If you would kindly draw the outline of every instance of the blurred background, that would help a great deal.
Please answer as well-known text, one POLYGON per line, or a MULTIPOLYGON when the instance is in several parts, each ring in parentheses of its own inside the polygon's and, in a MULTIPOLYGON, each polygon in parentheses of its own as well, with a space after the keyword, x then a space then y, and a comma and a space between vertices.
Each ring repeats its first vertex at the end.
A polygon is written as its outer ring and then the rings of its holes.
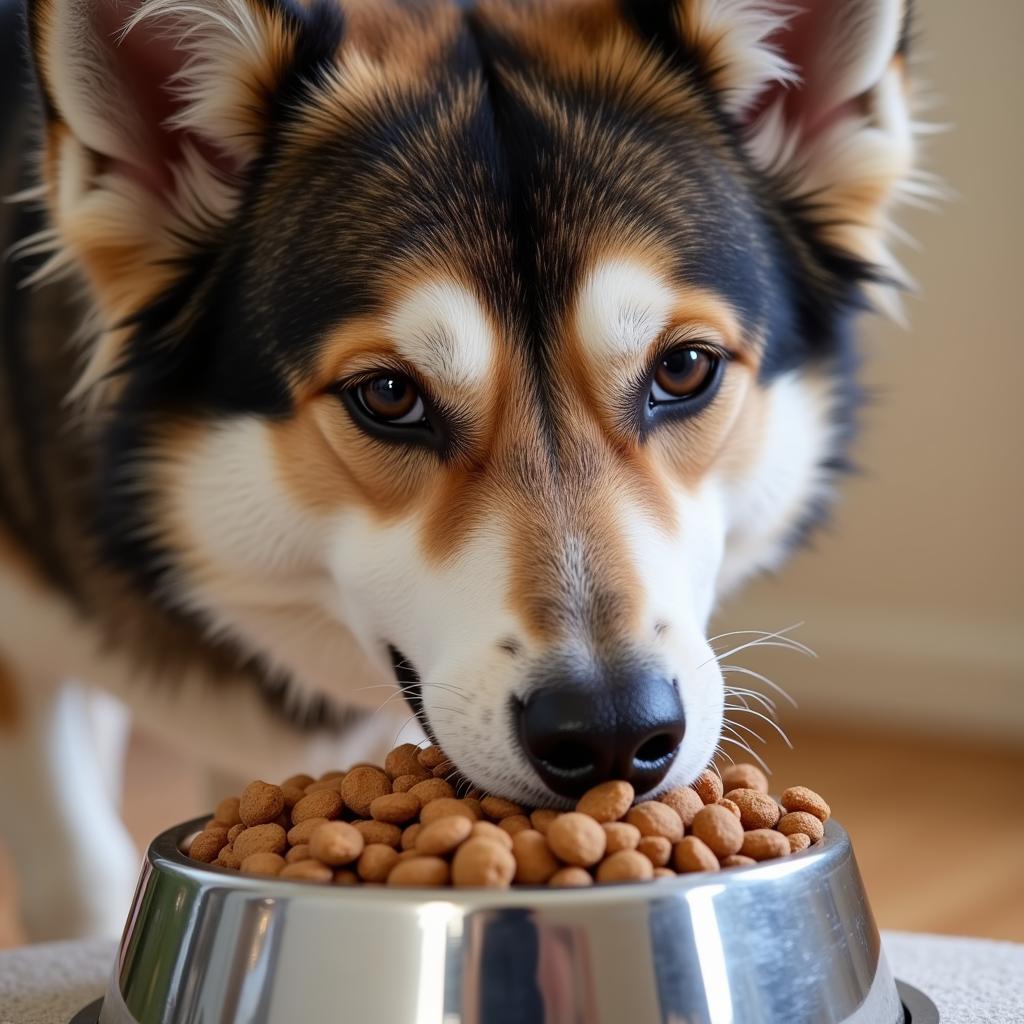
MULTIPOLYGON (((831 525, 776 578, 760 580, 717 617, 713 631, 799 627, 790 634, 817 650, 816 660, 762 647, 734 659, 782 684, 799 706, 779 708, 792 751, 777 736, 756 749, 774 772, 776 789, 803 783, 822 792, 851 833, 880 927, 1024 940, 1024 545, 1021 540, 1024 350, 1024 318, 1019 249, 1024 233, 1021 198, 1024 146, 1018 113, 1024 106, 1020 55, 1024 8, 1014 0, 989 0, 982 8, 949 0, 919 4, 920 73, 941 101, 927 119, 949 123, 951 130, 926 141, 926 161, 956 195, 936 212, 904 210, 900 219, 921 249, 901 253, 920 290, 905 301, 909 330, 877 321, 866 321, 867 383, 872 397, 855 454, 864 471, 846 482, 831 525)), ((125 815, 140 847, 169 824, 202 812, 211 806, 200 773, 150 737, 138 733, 131 743, 125 797, 125 815)), ((735 718, 769 738, 769 726, 749 715, 735 718)), ((18 940, 11 930, 0 944, 18 940)), ((0 867, 0 907, 5 899, 0 867)))

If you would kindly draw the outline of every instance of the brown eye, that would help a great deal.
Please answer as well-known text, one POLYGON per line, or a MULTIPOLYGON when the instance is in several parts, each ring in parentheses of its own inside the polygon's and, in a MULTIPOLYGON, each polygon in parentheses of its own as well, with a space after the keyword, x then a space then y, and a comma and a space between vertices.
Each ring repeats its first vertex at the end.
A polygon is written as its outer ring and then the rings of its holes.
POLYGON ((405 375, 388 373, 377 376, 356 386, 357 397, 364 410, 377 421, 392 424, 418 424, 424 417, 424 408, 422 399, 414 383, 405 375))
POLYGON ((696 397, 704 392, 716 378, 721 359, 706 350, 688 346, 672 349, 663 357, 656 368, 650 394, 650 404, 676 402, 696 397))

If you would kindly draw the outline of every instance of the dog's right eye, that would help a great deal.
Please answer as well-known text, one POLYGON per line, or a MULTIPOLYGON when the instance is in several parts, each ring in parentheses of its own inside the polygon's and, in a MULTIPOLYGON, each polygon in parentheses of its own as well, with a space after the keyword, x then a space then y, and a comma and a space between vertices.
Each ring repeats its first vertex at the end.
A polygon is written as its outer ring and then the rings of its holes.
POLYGON ((424 446, 440 452, 445 451, 450 439, 445 417, 411 376, 398 370, 381 370, 341 384, 331 389, 339 398, 358 427, 372 437, 389 442, 424 446))
POLYGON ((413 425, 425 422, 426 418, 423 400, 416 386, 408 377, 395 373, 387 373, 372 378, 355 386, 356 398, 367 415, 382 423, 394 425, 413 425))

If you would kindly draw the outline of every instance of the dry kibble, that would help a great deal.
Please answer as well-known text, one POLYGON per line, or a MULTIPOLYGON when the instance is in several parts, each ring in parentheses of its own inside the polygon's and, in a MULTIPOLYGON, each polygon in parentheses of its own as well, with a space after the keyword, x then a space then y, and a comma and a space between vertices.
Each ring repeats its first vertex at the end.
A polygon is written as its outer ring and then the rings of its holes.
POLYGON ((624 781, 610 781, 595 786, 582 795, 576 806, 576 811, 589 815, 600 823, 615 821, 623 817, 633 803, 635 792, 631 784, 624 781))
POLYGON ((339 780, 345 778, 346 772, 339 769, 329 770, 322 773, 319 778, 322 781, 335 780, 335 779, 339 780))
POLYGON ((324 823, 312 832, 309 840, 310 856, 314 859, 332 867, 339 867, 350 863, 362 853, 365 843, 363 834, 348 822, 333 821, 324 823))
POLYGON ((282 790, 290 788, 303 789, 315 781, 313 777, 305 773, 299 773, 291 776, 284 780, 280 785, 282 790))
POLYGON ((240 799, 237 797, 228 797, 218 803, 214 816, 215 821, 227 825, 229 828, 238 825, 242 820, 239 814, 240 799))
POLYGON ((299 845, 291 847, 284 856, 287 863, 293 863, 310 857, 309 846, 306 842, 299 845))
POLYGON ((407 827, 402 831, 400 839, 401 850, 415 849, 415 845, 419 834, 425 826, 418 822, 407 827))
POLYGON ((232 844, 234 852, 240 861, 244 861, 250 854, 261 852, 268 852, 283 854, 287 846, 287 837, 284 829, 276 823, 268 823, 249 827, 239 834, 232 844))
POLYGON ((387 884, 391 886, 414 887, 433 887, 447 884, 450 877, 449 863, 438 857, 421 856, 417 854, 411 858, 399 861, 388 875, 387 884))
POLYGON ((272 822, 284 811, 284 796, 280 787, 258 780, 249 784, 243 791, 239 801, 238 812, 239 818, 247 827, 272 822))
POLYGON ((366 882, 385 882, 391 871, 398 862, 399 854, 393 847, 382 844, 371 844, 365 846, 357 861, 356 870, 359 878, 366 882))
POLYGON ((474 822, 462 815, 449 815, 422 826, 415 841, 415 850, 422 855, 442 856, 447 855, 468 839, 474 826, 474 822))
POLYGON ((451 784, 442 779, 430 778, 413 786, 408 791, 417 797, 423 806, 437 799, 450 798, 455 798, 455 791, 451 784))
POLYGON ((830 808, 823 798, 814 791, 801 786, 787 788, 782 794, 781 803, 787 812, 803 811, 813 815, 823 822, 827 821, 831 814, 830 808))
POLYGON ((488 819, 495 821, 524 813, 522 806, 511 801, 493 796, 487 796, 480 801, 481 809, 488 819))
POLYGON ((641 838, 640 830, 634 825, 616 821, 603 823, 602 827, 605 832, 607 841, 606 850, 606 855, 628 849, 635 849, 638 845, 641 838))
POLYGON ((420 773, 423 769, 418 757, 419 749, 415 744, 406 743, 392 749, 385 758, 384 770, 389 779, 394 780, 401 776, 420 773))
POLYGON ((724 797, 717 801, 717 804, 724 807, 737 817, 742 819, 742 812, 740 806, 732 800, 726 797, 724 797))
POLYGON ((473 808, 464 801, 452 798, 441 798, 429 802, 423 808, 420 815, 421 824, 427 825, 444 817, 452 815, 460 815, 468 818, 471 822, 477 820, 473 808))
POLYGON ((758 766, 747 763, 729 765, 723 768, 721 774, 723 785, 726 793, 734 789, 751 789, 763 793, 769 793, 769 784, 766 775, 758 766))
POLYGON ((780 818, 777 827, 778 831, 787 836, 796 833, 802 833, 808 836, 812 843, 820 841, 824 834, 824 825, 818 817, 806 811, 796 811, 787 813, 780 818))
POLYGON ((231 827, 227 834, 227 839, 229 843, 234 841, 234 840, 246 827, 240 823, 231 827))
POLYGON ((757 861, 765 860, 788 855, 790 851, 789 843, 786 836, 770 828, 758 828, 744 832, 743 840, 740 853, 757 861))
POLYGON ((241 862, 240 869, 242 873, 259 876, 277 876, 285 866, 287 860, 279 854, 268 852, 258 852, 249 855, 241 862))
POLYGON ((304 789, 296 787, 282 786, 281 789, 284 800, 284 806, 290 817, 291 810, 305 795, 304 789))
POLYGON ((334 874, 330 867, 313 859, 305 859, 300 861, 286 864, 277 877, 298 881, 312 882, 324 884, 332 882, 334 874))
POLYGON ((391 781, 384 771, 374 767, 362 766, 353 769, 347 774, 341 784, 341 794, 347 807, 355 814, 364 818, 369 815, 371 803, 377 798, 391 793, 391 781))
POLYGON ((320 818, 333 819, 339 816, 344 806, 344 802, 340 793, 336 790, 322 790, 305 795, 292 809, 291 816, 292 825, 296 825, 309 818, 320 818))
POLYGON ((236 870, 240 869, 241 860, 235 852, 232 845, 230 844, 222 849, 219 854, 215 863, 223 867, 236 870))
POLYGON ((626 815, 626 822, 638 828, 642 836, 661 836, 674 843, 683 837, 684 829, 683 822, 675 810, 660 801, 653 800, 641 803, 630 809, 626 815))
POLYGON ((471 829, 470 836, 474 838, 485 838, 497 842, 501 845, 510 850, 512 849, 512 835, 491 822, 479 821, 472 824, 471 829))
POLYGON ((417 758, 420 765, 430 771, 445 763, 449 760, 442 750, 436 746, 428 746, 418 752, 417 758))
POLYGON ((705 842, 693 835, 685 837, 675 845, 673 852, 673 862, 676 870, 682 873, 701 871, 717 871, 719 867, 718 858, 705 842))
POLYGON ((452 861, 451 871, 452 883, 457 887, 508 888, 516 873, 517 863, 512 852, 501 844, 486 838, 471 838, 459 846, 452 861))
POLYGON ((228 845, 227 833, 220 830, 204 830, 195 837, 189 847, 189 856, 193 859, 205 863, 211 863, 216 860, 221 850, 228 845))
POLYGON ((669 867, 654 867, 653 877, 655 880, 662 879, 671 879, 677 877, 677 873, 669 867))
POLYGON ((705 804, 697 792, 689 787, 682 787, 670 791, 658 797, 659 802, 663 803, 675 810, 686 827, 690 826, 696 814, 705 804))
POLYGON ((392 793, 378 797, 372 801, 369 807, 369 813, 374 820, 395 824, 401 824, 409 821, 417 816, 421 808, 420 800, 415 795, 408 793, 392 793))
POLYGON ((791 853, 799 852, 808 848, 811 844, 810 837, 800 831, 789 835, 787 837, 791 853))
POLYGON ((432 777, 429 773, 421 772, 416 772, 399 776, 393 780, 392 789, 394 793, 403 793, 408 792, 415 786, 421 782, 431 779, 432 777))
POLYGON ((548 885, 552 887, 585 887, 593 885, 593 879, 590 873, 581 867, 570 866, 560 869, 553 874, 549 880, 548 885))
POLYGON ((331 777, 333 778, 317 780, 305 787, 304 795, 326 790, 340 792, 341 785, 343 781, 343 777, 331 777))
POLYGON ((724 794, 723 782, 717 771, 709 768, 703 771, 691 785, 694 790, 700 797, 705 805, 717 802, 724 794))
POLYGON ((606 834, 600 824, 588 815, 578 812, 572 812, 561 815, 551 822, 545 838, 552 852, 569 866, 589 867, 599 862, 605 854, 607 842, 606 834))
POLYGON ((654 869, 649 859, 635 850, 623 850, 611 855, 601 862, 596 871, 596 879, 598 883, 624 882, 648 880, 652 878, 654 869))
POLYGON ((742 854, 733 854, 721 859, 720 863, 723 868, 734 867, 743 867, 756 865, 757 861, 753 858, 742 854))
POLYGON ((772 797, 752 789, 734 789, 727 794, 727 798, 739 807, 741 820, 743 828, 747 830, 773 828, 777 825, 780 815, 779 806, 772 797))
POLYGON ((382 844, 396 847, 401 843, 402 831, 398 825, 384 822, 359 820, 351 823, 361 833, 366 844, 382 844))
POLYGON ((527 830, 531 830, 532 826, 529 818, 524 815, 516 815, 503 819, 497 825, 509 834, 514 836, 516 833, 527 830))
POLYGON ((641 838, 636 848, 638 852, 647 857, 655 868, 664 867, 669 861, 672 851, 672 843, 665 837, 652 835, 641 838))
POLYGON ((548 845, 546 837, 533 829, 525 829, 513 834, 513 853, 516 863, 515 882, 537 885, 547 883, 560 866, 548 845))
POLYGON ((466 807, 473 811, 474 816, 477 820, 481 820, 484 816, 482 805, 480 800, 466 795, 462 800, 466 807))
POLYGON ((312 833, 319 825, 328 821, 327 817, 313 817, 305 819, 287 831, 287 840, 290 845, 294 846, 307 844, 312 833))
POLYGON ((399 852, 399 856, 398 858, 399 862, 420 856, 415 849, 407 849, 399 852))
POLYGON ((529 814, 530 827, 546 835, 552 821, 558 817, 562 812, 552 809, 536 809, 529 814))
POLYGON ((722 857, 738 853, 742 845, 744 831, 740 820, 731 812, 717 803, 707 804, 695 817, 692 826, 692 833, 709 847, 716 856, 722 857))

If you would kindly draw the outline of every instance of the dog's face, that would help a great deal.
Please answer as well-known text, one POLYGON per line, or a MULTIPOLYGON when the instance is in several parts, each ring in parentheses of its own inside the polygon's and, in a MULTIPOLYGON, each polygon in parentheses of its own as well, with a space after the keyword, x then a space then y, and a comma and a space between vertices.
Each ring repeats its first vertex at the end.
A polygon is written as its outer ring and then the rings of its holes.
POLYGON ((716 598, 759 568, 776 565, 818 510, 841 453, 850 407, 848 320, 883 261, 885 209, 910 165, 901 65, 906 23, 900 3, 834 3, 787 23, 766 4, 733 0, 442 4, 287 5, 271 0, 150 0, 120 45, 112 34, 135 6, 36 0, 30 27, 48 111, 45 174, 58 235, 90 284, 103 324, 82 387, 103 396, 108 552, 147 574, 167 600, 198 615, 313 693, 380 704, 380 691, 352 693, 353 645, 373 667, 406 683, 427 728, 475 785, 536 801, 569 796, 602 777, 633 777, 640 792, 691 780, 709 760, 720 736, 724 687, 704 630, 716 598))

